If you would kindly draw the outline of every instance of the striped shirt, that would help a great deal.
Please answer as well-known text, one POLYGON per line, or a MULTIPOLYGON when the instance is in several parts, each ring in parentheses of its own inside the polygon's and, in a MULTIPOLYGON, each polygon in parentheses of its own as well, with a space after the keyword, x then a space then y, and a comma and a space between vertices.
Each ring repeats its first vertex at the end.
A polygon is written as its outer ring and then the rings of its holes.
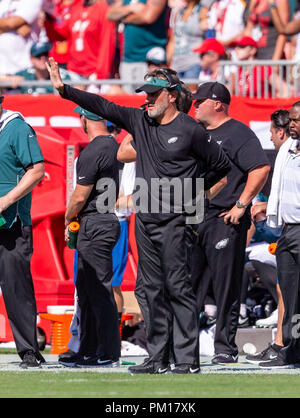
POLYGON ((290 224, 300 223, 300 152, 296 153, 297 149, 297 145, 299 148, 299 141, 295 140, 290 148, 289 153, 290 155, 285 166, 283 174, 282 201, 282 217, 285 223, 292 223, 290 224))

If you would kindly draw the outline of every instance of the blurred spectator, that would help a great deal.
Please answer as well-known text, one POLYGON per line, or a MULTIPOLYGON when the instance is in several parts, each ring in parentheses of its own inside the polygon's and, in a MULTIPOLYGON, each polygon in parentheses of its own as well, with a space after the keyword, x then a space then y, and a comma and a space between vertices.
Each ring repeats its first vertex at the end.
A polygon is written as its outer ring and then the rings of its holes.
POLYGON ((106 20, 106 15, 108 8, 106 1, 98 0, 80 0, 82 1, 71 10, 71 17, 62 24, 59 19, 46 13, 45 25, 49 39, 53 42, 64 39, 68 40, 69 52, 69 57, 67 65, 67 70, 80 76, 84 79, 88 79, 93 81, 97 79, 106 79, 112 77, 114 64, 116 41, 116 31, 115 24, 106 20))
MULTIPOLYGON (((46 62, 49 56, 49 52, 52 46, 52 43, 46 43, 38 42, 33 44, 30 51, 31 59, 31 66, 24 70, 17 72, 13 80, 15 86, 19 85, 23 80, 37 80, 41 81, 50 80, 49 73, 46 66, 46 62)), ((45 94, 54 93, 53 85, 47 86, 25 86, 21 87, 15 92, 19 93, 32 94, 45 94)), ((61 69, 61 73, 62 77, 65 82, 76 81, 70 76, 66 70, 61 69)), ((80 78, 77 78, 78 83, 80 78)))
POLYGON ((14 74, 18 71, 27 68, 31 65, 30 60, 30 49, 33 43, 39 40, 40 28, 38 22, 39 14, 41 10, 52 11, 51 0, 31 0, 30 2, 14 0, 2 0, 0 3, 0 74, 14 74))
POLYGON ((180 78, 187 78, 194 79, 198 78, 201 69, 198 55, 192 50, 204 41, 204 35, 206 28, 206 19, 209 8, 214 0, 187 0, 187 5, 176 11, 172 20, 172 30, 167 47, 168 62, 171 68, 175 70, 180 78))
MULTIPOLYGON (((244 33, 245 36, 251 36, 257 41, 258 49, 256 59, 268 59, 279 60, 283 58, 283 53, 286 40, 286 36, 279 34, 274 25, 272 18, 268 0, 255 0, 254 5, 251 11, 244 33)), ((277 0, 276 3, 279 15, 284 25, 288 24, 289 18, 289 0, 277 0)))
MULTIPOLYGON (((142 81, 147 69, 146 54, 152 47, 159 46, 165 49, 167 42, 168 18, 168 11, 167 0, 154 1, 150 0, 115 0, 108 12, 107 18, 115 22, 122 22, 124 25, 124 51, 120 66, 120 73, 121 79, 132 82, 138 83, 142 81)), ((134 86, 130 85, 124 85, 124 90, 129 93, 134 93, 134 86)))
POLYGON ((298 6, 295 12, 291 21, 286 24, 282 21, 281 15, 276 3, 273 0, 269 0, 270 6, 270 10, 272 18, 273 23, 279 33, 285 35, 295 35, 292 40, 292 49, 291 58, 299 62, 300 54, 300 4, 298 1, 298 6))
POLYGON ((199 76, 200 82, 211 81, 220 81, 221 77, 220 66, 219 61, 226 56, 225 48, 220 42, 213 38, 207 38, 197 49, 196 47, 193 51, 200 54, 200 60, 201 70, 199 76))
POLYGON ((171 9, 175 9, 183 7, 186 5, 186 0, 168 0, 168 5, 171 9))
MULTIPOLYGON (((82 3, 82 0, 56 0, 53 12, 53 16, 55 16, 57 26, 64 26, 69 21, 71 17, 71 13, 73 9, 82 3)), ((57 40, 53 42, 53 47, 49 54, 51 56, 58 62, 59 66, 66 69, 69 58, 69 50, 68 39, 65 39, 62 35, 61 40, 57 40)))
POLYGON ((165 49, 164 49, 160 47, 154 47, 148 51, 146 55, 146 61, 148 68, 147 72, 151 72, 155 69, 160 68, 167 67, 167 59, 165 49))
POLYGON ((258 48, 257 43, 252 37, 243 36, 230 45, 233 46, 235 51, 235 55, 237 59, 236 65, 231 73, 231 77, 232 93, 236 95, 250 96, 257 97, 257 96, 264 97, 269 97, 271 90, 270 86, 272 70, 270 66, 239 66, 237 61, 252 61, 256 59, 257 50, 258 48))
POLYGON ((239 0, 216 0, 213 4, 209 12, 209 18, 208 22, 209 28, 215 30, 215 36, 217 40, 223 43, 223 45, 227 46, 236 39, 235 38, 241 34, 245 27, 244 15, 246 8, 247 1, 239 0))

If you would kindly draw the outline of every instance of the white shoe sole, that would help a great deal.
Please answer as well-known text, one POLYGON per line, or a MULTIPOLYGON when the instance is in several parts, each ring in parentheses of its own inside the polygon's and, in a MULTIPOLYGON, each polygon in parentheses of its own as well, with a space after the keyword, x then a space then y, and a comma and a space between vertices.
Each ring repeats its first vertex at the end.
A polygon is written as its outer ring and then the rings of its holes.
POLYGON ((76 362, 72 363, 65 363, 62 361, 58 361, 59 364, 64 366, 65 367, 76 367, 76 362))
POLYGON ((83 365, 75 364, 75 367, 84 368, 110 368, 119 367, 120 365, 119 361, 104 365, 99 364, 95 365, 83 365))
POLYGON ((250 360, 246 359, 246 363, 247 362, 251 364, 258 365, 260 363, 264 363, 269 361, 271 360, 250 360))
POLYGON ((294 369, 295 367, 295 365, 291 364, 291 365, 275 366, 266 366, 268 365, 262 366, 264 365, 258 367, 260 367, 260 368, 268 370, 277 369, 294 369))

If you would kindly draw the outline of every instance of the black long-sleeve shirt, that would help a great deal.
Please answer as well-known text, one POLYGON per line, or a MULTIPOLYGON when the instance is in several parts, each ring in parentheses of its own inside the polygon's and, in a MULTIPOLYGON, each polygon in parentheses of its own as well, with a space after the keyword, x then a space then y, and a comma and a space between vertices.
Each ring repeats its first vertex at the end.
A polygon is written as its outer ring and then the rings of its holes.
POLYGON ((207 191, 230 171, 231 165, 229 160, 224 152, 212 138, 207 134, 206 130, 191 117, 181 112, 168 124, 159 124, 156 120, 149 117, 146 111, 135 108, 120 106, 98 95, 86 92, 64 85, 63 98, 73 101, 82 107, 105 118, 130 133, 134 139, 132 143, 137 152, 136 173, 136 186, 139 186, 140 200, 145 200, 141 206, 148 208, 148 218, 157 219, 157 214, 153 208, 159 207, 159 212, 164 212, 169 205, 171 213, 176 213, 179 206, 178 201, 182 203, 181 210, 185 213, 183 202, 187 200, 183 195, 191 185, 192 194, 196 193, 196 179, 200 177, 200 173, 204 173, 204 187, 207 191), (176 186, 171 188, 169 196, 155 191, 158 183, 163 188, 169 186, 172 180, 176 186), (186 180, 191 178, 191 184, 186 180))

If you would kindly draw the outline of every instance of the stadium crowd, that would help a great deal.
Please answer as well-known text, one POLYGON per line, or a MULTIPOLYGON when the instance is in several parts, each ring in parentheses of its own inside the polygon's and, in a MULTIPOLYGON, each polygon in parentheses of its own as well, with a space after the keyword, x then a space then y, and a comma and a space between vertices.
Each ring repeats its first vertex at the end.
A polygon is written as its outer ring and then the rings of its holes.
POLYGON ((292 60, 296 62, 299 56, 299 6, 296 0, 239 0, 97 0, 33 0, 29 7, 15 2, 2 1, 0 8, 0 80, 12 83, 6 93, 23 92, 42 93, 44 88, 24 90, 19 84, 24 80, 47 80, 48 76, 43 62, 48 55, 53 57, 66 72, 65 77, 80 86, 82 80, 91 80, 91 85, 85 84, 80 87, 91 91, 112 94, 135 92, 132 83, 141 81, 151 63, 167 66, 176 70, 181 78, 203 81, 214 80, 224 82, 230 86, 231 93, 255 97, 267 97, 271 95, 284 97, 287 93, 287 82, 291 83, 298 73, 294 67, 283 67, 283 73, 277 66, 250 64, 255 60, 292 60), (131 84, 92 84, 97 79, 120 79, 131 84), (229 65, 220 65, 220 60, 227 60, 229 65), (248 65, 240 65, 246 60, 248 65), (45 42, 52 47, 47 48, 45 42))
MULTIPOLYGON (((269 62, 280 60, 292 60, 296 63, 300 55, 300 4, 291 0, 140 0, 32 0, 29 7, 16 1, 3 0, 0 5, 0 81, 9 82, 11 86, 0 89, 3 94, 35 94, 56 93, 55 85, 22 85, 23 81, 50 81, 48 61, 51 56, 58 64, 62 81, 88 93, 112 94, 136 94, 135 85, 139 84, 147 72, 156 75, 170 68, 174 69, 181 80, 193 80, 188 83, 198 107, 202 106, 201 99, 214 99, 210 92, 199 96, 202 83, 211 82, 221 82, 229 87, 232 94, 248 96, 270 97, 275 90, 275 96, 284 97, 287 91, 287 84, 295 75, 291 68, 285 69, 283 74, 269 62), (95 84, 95 80, 113 80, 123 80, 124 84, 105 83, 95 84), (269 60, 267 65, 249 64, 258 60, 269 60), (229 65, 221 66, 220 61, 227 61, 229 65), (238 65, 243 61, 247 61, 248 66, 238 65)), ((259 193, 253 197, 251 211, 252 219, 246 242, 246 262, 243 266, 243 277, 238 318, 233 318, 239 328, 254 325, 261 327, 277 327, 282 297, 277 281, 277 268, 275 257, 268 252, 269 244, 278 241, 283 228, 270 228, 266 221, 267 203, 270 192, 270 182, 264 188, 256 186, 259 193)), ((213 326, 217 321, 221 303, 216 302, 211 285, 208 285, 207 294, 201 304, 200 329, 213 326)), ((276 151, 289 136, 289 113, 282 111, 271 116, 271 135, 276 151)), ((230 100, 221 89, 217 94, 223 104, 230 105, 230 100)), ((224 113, 222 124, 227 122, 227 107, 215 109, 216 114, 224 113)), ((249 155, 244 154, 245 172, 251 173, 249 155)), ((216 128, 200 117, 197 121, 213 132, 216 128)), ((268 166, 268 161, 258 159, 252 167, 268 166)), ((276 343, 272 349, 283 346, 280 328, 276 343)), ((174 314, 179 323, 181 305, 179 301, 174 314)), ((140 91, 155 94, 143 86, 140 91)), ((236 206, 240 210, 245 209, 251 202, 244 206, 236 206)), ((72 100, 72 90, 66 90, 72 100)), ((233 212, 229 216, 233 223, 234 216, 233 212)), ((178 105, 178 110, 187 113, 178 105)), ((295 97, 299 91, 293 90, 295 97)), ((158 87, 171 87, 166 84, 158 87)), ((257 361, 249 356, 250 361, 257 361)), ((229 301, 223 299, 224 305, 229 301)))

